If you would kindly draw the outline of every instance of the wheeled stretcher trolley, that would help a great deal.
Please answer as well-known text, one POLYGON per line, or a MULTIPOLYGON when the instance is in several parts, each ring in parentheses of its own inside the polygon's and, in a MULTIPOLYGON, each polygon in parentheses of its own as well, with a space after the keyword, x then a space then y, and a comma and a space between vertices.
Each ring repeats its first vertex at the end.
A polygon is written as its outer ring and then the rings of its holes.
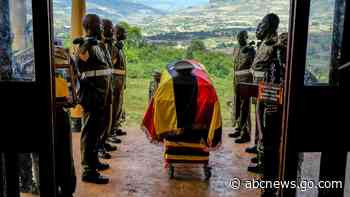
POLYGON ((142 128, 153 143, 163 143, 164 149, 164 157, 170 179, 174 177, 174 171, 176 164, 183 163, 203 165, 206 180, 211 177, 211 169, 209 166, 209 159, 210 151, 217 149, 221 145, 222 129, 220 107, 217 95, 215 90, 204 66, 198 62, 191 60, 183 60, 169 64, 166 69, 162 74, 159 86, 146 111, 142 124, 142 128))

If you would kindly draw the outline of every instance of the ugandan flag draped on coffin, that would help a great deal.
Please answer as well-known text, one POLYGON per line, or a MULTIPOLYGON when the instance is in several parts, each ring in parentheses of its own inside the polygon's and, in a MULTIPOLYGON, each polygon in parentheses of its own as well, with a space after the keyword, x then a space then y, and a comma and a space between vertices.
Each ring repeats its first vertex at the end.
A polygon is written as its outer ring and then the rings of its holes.
POLYGON ((162 74, 159 86, 155 94, 150 103, 142 124, 143 129, 152 142, 157 142, 164 143, 166 148, 165 157, 168 160, 196 161, 207 160, 209 155, 209 151, 217 148, 221 143, 222 129, 222 125, 220 107, 217 95, 215 90, 204 66, 193 60, 184 60, 183 62, 190 64, 195 68, 188 74, 184 75, 175 70, 175 65, 180 62, 175 62, 168 65, 166 70, 162 74))

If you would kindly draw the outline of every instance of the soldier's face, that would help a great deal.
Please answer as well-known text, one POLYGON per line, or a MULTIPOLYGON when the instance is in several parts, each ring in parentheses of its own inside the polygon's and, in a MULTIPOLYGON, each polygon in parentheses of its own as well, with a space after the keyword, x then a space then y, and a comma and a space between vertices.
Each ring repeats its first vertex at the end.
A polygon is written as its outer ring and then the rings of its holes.
POLYGON ((113 36, 113 25, 111 24, 104 24, 103 29, 103 34, 105 38, 112 38, 113 36))
POLYGON ((238 41, 240 45, 241 46, 245 46, 247 43, 248 35, 245 33, 243 34, 242 35, 238 37, 238 41))
POLYGON ((256 35, 257 39, 262 40, 265 38, 269 28, 269 25, 267 21, 264 20, 260 22, 257 27, 256 31, 256 35))
POLYGON ((91 36, 95 36, 99 38, 101 37, 102 31, 101 26, 101 22, 99 18, 93 18, 90 23, 90 27, 92 28, 89 29, 91 36))
POLYGON ((121 41, 122 40, 126 40, 128 35, 128 33, 124 30, 119 30, 117 34, 117 40, 121 41))

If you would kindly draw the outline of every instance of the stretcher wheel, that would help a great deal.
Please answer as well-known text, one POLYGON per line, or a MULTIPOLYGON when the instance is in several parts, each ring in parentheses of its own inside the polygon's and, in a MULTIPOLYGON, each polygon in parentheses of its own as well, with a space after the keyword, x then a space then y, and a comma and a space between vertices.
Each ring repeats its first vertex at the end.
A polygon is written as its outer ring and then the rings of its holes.
POLYGON ((208 180, 210 179, 212 174, 211 173, 211 167, 210 167, 206 165, 204 167, 205 179, 208 180))
POLYGON ((170 179, 174 178, 174 166, 170 164, 168 168, 168 175, 170 179))

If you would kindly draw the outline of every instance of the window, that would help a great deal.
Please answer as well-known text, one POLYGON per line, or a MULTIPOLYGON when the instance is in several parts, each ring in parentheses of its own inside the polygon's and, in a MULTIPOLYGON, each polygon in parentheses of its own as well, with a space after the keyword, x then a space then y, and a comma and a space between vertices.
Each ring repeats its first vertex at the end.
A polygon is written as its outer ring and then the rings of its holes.
POLYGON ((308 43, 307 48, 306 65, 305 80, 305 84, 322 83, 329 83, 329 76, 331 60, 331 52, 333 40, 333 25, 335 9, 335 0, 311 0, 310 12, 309 27, 308 43))
POLYGON ((30 82, 35 81, 35 65, 34 58, 33 35, 32 10, 32 1, 28 0, 8 0, 3 2, 0 8, 0 16, 3 20, 0 21, 0 51, 4 51, 0 55, 0 81, 19 81, 30 82))

